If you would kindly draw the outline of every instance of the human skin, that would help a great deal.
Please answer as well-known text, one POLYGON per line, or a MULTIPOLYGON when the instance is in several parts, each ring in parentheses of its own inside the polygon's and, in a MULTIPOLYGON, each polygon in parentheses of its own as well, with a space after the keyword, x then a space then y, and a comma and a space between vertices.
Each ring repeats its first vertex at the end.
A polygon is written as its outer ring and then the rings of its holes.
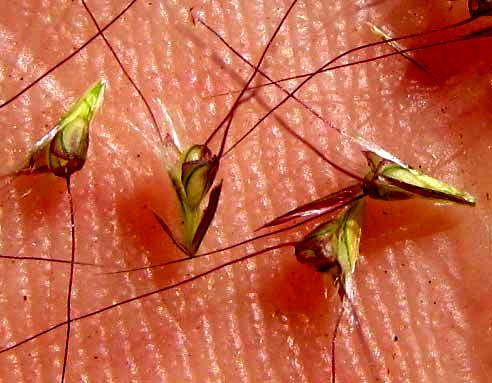
MULTIPOLYGON (((381 146, 413 166, 476 195, 478 206, 437 205, 423 199, 392 203, 368 200, 355 279, 355 298, 352 304, 357 320, 343 320, 337 342, 336 367, 338 382, 477 382, 490 380, 492 361, 492 315, 489 309, 490 234, 491 138, 489 39, 419 52, 414 56, 434 73, 433 79, 399 56, 321 76, 299 95, 336 127, 381 146)), ((331 340, 340 305, 332 287, 324 284, 322 276, 297 262, 291 249, 282 249, 224 269, 187 285, 72 323, 65 381, 164 382, 328 381, 331 371, 331 340)), ((61 115, 90 84, 101 78, 107 81, 104 103, 91 128, 91 142, 86 166, 72 178, 76 228, 76 260, 106 265, 108 271, 174 259, 181 256, 155 221, 152 209, 176 223, 175 200, 163 165, 161 145, 146 110, 100 38, 79 55, 0 112, 2 127, 1 151, 6 172, 22 159, 31 144, 54 126, 61 115)), ((287 7, 284 1, 182 2, 138 2, 106 35, 148 100, 163 133, 175 132, 184 146, 203 141, 232 106, 233 96, 215 97, 211 95, 240 88, 251 71, 202 26, 193 24, 189 9, 219 31, 237 49, 255 62, 287 7)), ((249 238, 257 227, 290 209, 354 182, 339 174, 282 129, 285 123, 345 167, 364 176, 365 164, 359 147, 342 138, 291 100, 223 161, 217 178, 225 181, 217 214, 201 249, 211 250, 249 238)), ((313 0, 298 2, 262 67, 276 79, 312 70, 344 50, 374 40, 365 21, 384 26, 398 35, 440 27, 467 18, 465 2, 440 2, 377 2, 373 4, 313 0)), ((62 3, 45 6, 10 4, 0 17, 3 37, 0 99, 7 99, 94 34, 96 30, 79 2, 62 3)), ((48 175, 20 179, 1 191, 0 253, 7 255, 70 259, 70 228, 64 180, 48 175)), ((68 266, 48 262, 0 260, 1 318, 0 347, 9 346, 65 320, 68 266)), ((151 271, 120 275, 95 275, 101 270, 76 266, 71 312, 74 317, 184 279, 230 259, 306 233, 312 226, 227 253, 151 271)), ((66 326, 0 356, 0 382, 60 381, 66 326)), ((271 88, 257 93, 236 112, 229 142, 233 142, 283 95, 271 88)), ((100 24, 104 25, 124 7, 120 1, 88 3, 100 24)))

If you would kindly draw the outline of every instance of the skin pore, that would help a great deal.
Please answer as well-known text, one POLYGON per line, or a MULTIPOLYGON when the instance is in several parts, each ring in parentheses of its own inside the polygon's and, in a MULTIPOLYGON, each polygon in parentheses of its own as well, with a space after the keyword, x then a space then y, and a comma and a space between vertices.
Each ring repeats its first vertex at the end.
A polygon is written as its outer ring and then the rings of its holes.
MULTIPOLYGON (((398 203, 369 202, 355 278, 357 325, 343 321, 337 344, 337 381, 400 382, 483 381, 490 375, 492 319, 488 309, 490 257, 490 182, 491 138, 489 39, 424 51, 413 55, 436 76, 432 79, 400 57, 319 76, 298 95, 338 128, 380 145, 408 163, 477 196, 478 206, 474 209, 415 200, 398 203)), ((180 288, 73 323, 66 381, 273 381, 326 381, 330 371, 331 338, 340 303, 335 295, 325 298, 323 278, 295 260, 292 250, 286 249, 234 266, 180 288)), ((145 109, 100 38, 78 56, 0 112, 3 135, 0 145, 6 171, 23 158, 30 145, 56 123, 65 110, 90 84, 101 78, 109 81, 103 105, 92 126, 88 163, 72 180, 77 232, 76 260, 112 266, 111 270, 181 257, 153 218, 151 209, 176 220, 175 201, 161 160, 160 143, 145 109)), ((241 87, 251 70, 202 27, 193 25, 190 8, 254 63, 289 4, 283 1, 198 2, 180 1, 173 5, 139 1, 106 35, 150 103, 163 133, 175 132, 184 147, 204 140, 225 115, 234 98, 209 96, 241 87)), ((271 118, 222 162, 218 178, 225 181, 215 221, 205 239, 202 250, 211 250, 251 237, 255 228, 296 206, 350 184, 351 180, 339 175, 282 130, 280 120, 271 118)), ((276 79, 312 70, 344 50, 374 40, 365 21, 389 28, 394 35, 418 32, 466 19, 466 3, 455 1, 357 2, 312 0, 297 4, 261 68, 276 79)), ((13 5, 0 16, 3 39, 0 95, 4 101, 88 39, 96 30, 81 4, 60 2, 42 8, 13 5)), ((0 254, 70 258, 70 231, 64 181, 50 176, 19 179, 13 187, 0 190, 0 254)), ((1 261, 1 348, 64 321, 68 266, 30 261, 1 261)), ((156 270, 125 275, 99 276, 96 269, 76 267, 72 305, 74 317, 141 293, 176 282, 226 260, 294 237, 295 232, 221 255, 156 270)), ((63 327, 0 357, 0 379, 7 381, 57 381, 61 372, 65 331, 63 327)), ((294 102, 288 102, 276 115, 333 159, 364 176, 365 164, 359 148, 340 137, 294 102)), ((272 88, 261 91, 235 113, 230 144, 267 110, 262 104, 272 105, 283 96, 272 88)), ((94 1, 88 4, 101 26, 109 22, 126 4, 94 1)))

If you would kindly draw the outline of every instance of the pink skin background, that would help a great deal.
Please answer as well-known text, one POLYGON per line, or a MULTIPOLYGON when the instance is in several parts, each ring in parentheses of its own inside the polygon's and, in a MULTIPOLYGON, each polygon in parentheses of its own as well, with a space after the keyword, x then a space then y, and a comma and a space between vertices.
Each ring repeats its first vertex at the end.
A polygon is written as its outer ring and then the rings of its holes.
MULTIPOLYGON (((492 348, 490 205, 492 141, 490 39, 419 52, 414 56, 435 75, 433 79, 400 57, 321 75, 300 92, 300 97, 338 128, 384 147, 408 163, 475 195, 479 203, 475 209, 417 200, 398 203, 368 202, 355 280, 356 290, 353 304, 358 320, 343 320, 337 343, 337 377, 339 382, 483 382, 491 380, 492 348)), ((330 379, 331 337, 340 305, 331 287, 325 292, 323 277, 298 263, 289 248, 227 268, 187 285, 72 324, 66 382, 159 382, 163 381, 260 382, 321 382, 330 379)), ((91 127, 91 144, 86 166, 72 178, 76 226, 76 260, 104 264, 107 271, 176 259, 180 255, 152 217, 151 208, 175 223, 179 219, 163 163, 162 147, 143 105, 100 38, 79 55, 0 112, 2 171, 12 170, 33 143, 55 125, 62 113, 92 83, 101 78, 108 82, 103 107, 91 127)), ((212 97, 216 94, 240 88, 251 71, 201 26, 192 23, 189 9, 219 31, 238 50, 255 63, 288 5, 286 1, 162 1, 139 1, 106 35, 152 106, 162 132, 177 135, 183 147, 203 140, 229 110, 234 96, 212 97)), ((201 248, 207 251, 246 239, 263 223, 288 210, 354 182, 331 169, 281 128, 286 123, 344 166, 364 176, 365 163, 358 147, 335 133, 292 100, 224 160, 218 178, 225 182, 216 217, 201 248)), ((381 1, 305 0, 296 5, 262 66, 275 79, 311 70, 346 49, 375 40, 365 22, 384 26, 398 35, 444 26, 468 17, 465 1, 381 1)), ((80 2, 12 3, 0 15, 1 52, 0 95, 3 102, 96 33, 80 2)), ((70 259, 70 228, 64 180, 48 175, 20 179, 0 193, 0 250, 1 254, 70 259)), ((10 345, 65 320, 68 266, 44 262, 1 260, 0 265, 0 347, 10 345)), ((100 269, 76 266, 72 316, 82 315, 112 303, 181 280, 224 261, 306 233, 312 226, 227 253, 162 269, 122 275, 97 275, 100 269)), ((0 382, 54 382, 60 379, 65 337, 65 327, 0 356, 0 382)), ((230 143, 283 95, 270 87, 257 93, 236 112, 230 143)), ((121 1, 91 1, 89 6, 103 26, 124 7, 121 1)), ((384 52, 375 48, 367 56, 384 52)), ((442 36, 457 36, 456 30, 442 36)))

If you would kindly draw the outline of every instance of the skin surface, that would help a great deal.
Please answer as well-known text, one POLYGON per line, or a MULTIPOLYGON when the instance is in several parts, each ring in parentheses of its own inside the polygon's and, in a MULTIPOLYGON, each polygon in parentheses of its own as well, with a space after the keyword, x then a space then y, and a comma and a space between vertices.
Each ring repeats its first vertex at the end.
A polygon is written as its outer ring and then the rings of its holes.
MULTIPOLYGON (((477 208, 433 204, 422 200, 393 203, 369 201, 355 278, 356 292, 353 304, 358 320, 343 320, 337 343, 337 382, 490 382, 492 368, 490 258, 492 137, 490 39, 419 52, 414 57, 433 73, 433 79, 400 57, 319 76, 299 96, 340 129, 378 144, 406 162, 477 196, 477 208)), ((66 382, 189 382, 321 382, 330 379, 331 339, 340 304, 332 288, 325 289, 322 276, 299 264, 289 248, 227 268, 187 285, 72 324, 66 382)), ((2 169, 11 170, 35 141, 53 127, 63 112, 98 78, 108 81, 103 108, 92 125, 88 163, 71 179, 75 206, 77 261, 104 264, 108 271, 181 257, 152 216, 151 208, 174 223, 179 219, 163 163, 162 147, 144 106, 100 38, 78 56, 0 112, 2 169)), ((230 2, 138 2, 106 35, 150 103, 163 134, 174 132, 184 146, 203 141, 227 113, 234 97, 215 97, 211 95, 240 88, 251 71, 202 26, 193 24, 189 9, 222 34, 237 49, 255 63, 288 5, 285 1, 244 1, 230 2)), ((340 136, 291 100, 221 163, 219 177, 225 183, 216 217, 201 250, 211 250, 251 237, 255 228, 286 211, 354 182, 334 171, 281 128, 286 123, 341 165, 364 176, 365 164, 359 148, 340 136)), ((307 0, 296 5, 265 61, 263 68, 276 79, 312 70, 344 50, 375 40, 365 22, 387 27, 396 35, 418 32, 454 23, 467 17, 465 2, 429 1, 361 2, 307 0)), ((93 35, 96 30, 80 3, 59 1, 45 5, 13 2, 0 16, 1 35, 0 98, 6 100, 93 35)), ((70 259, 70 228, 64 180, 46 175, 20 179, 0 191, 0 253, 7 255, 70 259)), ((5 347, 65 320, 69 266, 44 262, 0 260, 0 347, 5 347)), ((101 270, 76 267, 72 316, 82 315, 118 301, 176 282, 229 259, 305 234, 312 226, 230 252, 161 269, 122 275, 95 275, 101 270)), ((0 382, 54 382, 60 379, 66 331, 64 327, 0 356, 0 382)), ((236 112, 229 143, 234 141, 283 95, 272 87, 259 92, 236 112)), ((93 1, 88 4, 103 26, 125 6, 119 1, 93 1)), ((457 36, 456 30, 440 36, 457 36)), ((368 56, 383 52, 375 48, 368 56)))

